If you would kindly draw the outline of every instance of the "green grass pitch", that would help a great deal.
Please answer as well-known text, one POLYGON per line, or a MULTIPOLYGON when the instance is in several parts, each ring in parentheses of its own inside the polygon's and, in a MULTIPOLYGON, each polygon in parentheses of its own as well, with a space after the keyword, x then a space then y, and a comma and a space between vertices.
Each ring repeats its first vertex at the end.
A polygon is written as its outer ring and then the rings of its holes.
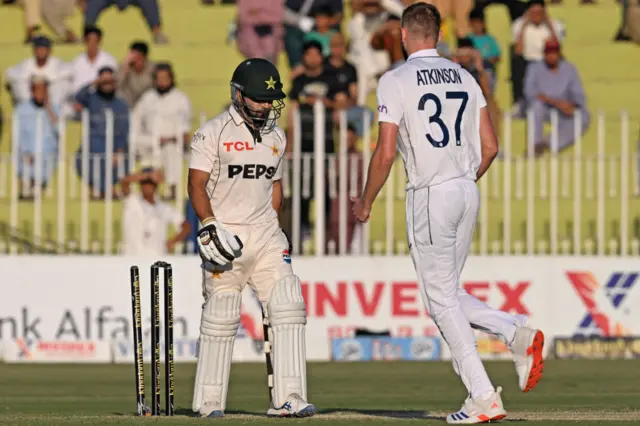
MULTIPOLYGON (((620 110, 628 110, 630 115, 629 133, 631 152, 636 152, 640 107, 636 95, 640 90, 640 80, 637 73, 638 46, 629 43, 617 44, 611 41, 620 21, 620 8, 613 0, 602 0, 598 5, 582 6, 576 1, 565 1, 563 6, 550 6, 550 15, 563 20, 568 31, 564 51, 567 59, 575 63, 581 74, 594 120, 584 139, 584 155, 595 155, 597 135, 595 121, 596 110, 601 109, 606 115, 606 156, 613 157, 620 153, 620 110)), ((151 46, 151 57, 155 60, 171 60, 175 66, 179 85, 190 96, 194 112, 203 111, 210 117, 219 112, 229 97, 228 81, 233 70, 241 58, 233 45, 226 44, 226 28, 236 12, 233 6, 202 7, 198 0, 161 0, 164 27, 172 42, 167 46, 151 46)), ((119 58, 123 58, 132 39, 149 40, 149 32, 135 7, 121 13, 112 7, 100 17, 99 25, 105 28, 104 48, 119 58)), ((30 48, 23 45, 22 12, 16 7, 1 7, 0 19, 1 71, 30 54, 30 48)), ((497 95, 501 107, 506 110, 510 104, 509 67, 506 55, 511 32, 506 8, 492 5, 487 12, 489 29, 497 37, 504 54, 499 69, 497 95)), ((617 238, 620 221, 620 194, 606 194, 606 238, 617 238)), ((488 232, 490 241, 500 240, 504 198, 489 196, 488 232)), ((544 228, 550 216, 548 199, 536 196, 535 215, 535 240, 547 239, 548 231, 544 228)), ((524 200, 512 199, 512 243, 523 238, 522 224, 528 219, 524 200)), ((374 207, 371 230, 372 240, 384 241, 386 224, 384 201, 380 199, 374 207)), ((572 203, 575 182, 571 182, 567 199, 560 199, 559 208, 560 235, 565 237, 568 222, 573 220, 572 203)), ((580 221, 583 236, 590 235, 597 211, 595 199, 588 199, 583 188, 583 214, 580 221)), ((405 241, 403 200, 397 198, 394 202, 394 234, 397 241, 405 241)), ((19 226, 28 236, 33 222, 33 202, 19 202, 19 226)), ((92 239, 101 240, 103 235, 104 209, 102 202, 90 202, 90 216, 98 224, 92 239)), ((0 154, 7 154, 11 143, 9 117, 11 109, 7 95, 0 96, 7 121, 0 149, 0 154)), ((524 123, 518 121, 513 124, 513 154, 524 153, 525 141, 524 123)), ((80 198, 67 200, 66 222, 80 223, 80 198)), ((53 198, 43 201, 43 223, 56 223, 55 188, 53 198)), ((81 141, 78 125, 71 125, 68 130, 66 149, 68 153, 73 153, 81 141)), ((54 46, 54 54, 69 60, 81 51, 81 46, 54 46)), ((638 215, 638 203, 634 199, 630 204, 629 226, 638 215)), ((4 180, 7 192, 0 200, 4 205, 9 199, 9 170, 5 169, 4 180)), ((287 82, 288 71, 283 53, 279 63, 283 78, 287 82)), ((82 20, 78 12, 70 22, 76 31, 82 26, 82 20)), ((8 221, 10 209, 0 209, 0 222, 8 221)), ((114 205, 114 221, 120 220, 120 203, 114 205)), ((633 183, 633 167, 630 159, 628 179, 633 183)), ((69 166, 66 174, 75 180, 75 171, 69 166)), ((586 167, 583 171, 583 185, 589 182, 586 167)), ((569 149, 561 158, 570 160, 573 152, 569 149)), ((494 170, 488 173, 500 173, 501 165, 499 161, 494 170)), ((370 95, 368 104, 375 105, 374 95, 370 95)), ((620 187, 619 172, 613 186, 620 187)), ((115 240, 120 240, 120 230, 116 231, 115 240)), ((610 166, 607 162, 606 176, 608 180, 610 166)), ((511 183, 515 189, 516 179, 514 175, 511 183)), ((545 163, 537 162, 538 171, 545 163)), ((538 173, 535 188, 539 188, 538 173)), ((194 128, 198 126, 196 113, 194 128)))
MULTIPOLYGON (((264 364, 233 364, 226 418, 220 422, 227 425, 258 424, 355 425, 359 424, 440 425, 447 413, 458 409, 465 398, 464 388, 448 362, 395 362, 391 363, 309 363, 308 368, 309 399, 318 407, 319 415, 308 419, 268 419, 264 416, 268 404, 264 364)), ((134 376, 132 365, 7 365, 0 365, 2 383, 0 390, 0 424, 22 425, 139 424, 202 424, 206 420, 194 418, 190 408, 195 364, 177 364, 176 369, 175 405, 178 414, 172 418, 135 418, 134 376)), ((489 362, 486 367, 495 385, 503 386, 503 399, 509 415, 502 424, 579 425, 640 424, 640 402, 637 397, 637 386, 640 376, 638 361, 547 361, 543 378, 537 388, 526 394, 521 393, 517 386, 512 362, 489 362)), ((148 374, 145 382, 149 388, 150 380, 148 374)))

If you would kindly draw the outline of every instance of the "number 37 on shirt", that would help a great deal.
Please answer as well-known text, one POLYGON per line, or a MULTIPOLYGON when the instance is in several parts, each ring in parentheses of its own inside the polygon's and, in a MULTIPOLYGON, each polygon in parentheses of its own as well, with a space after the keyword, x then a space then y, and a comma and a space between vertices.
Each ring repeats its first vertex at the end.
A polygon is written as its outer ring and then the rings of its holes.
POLYGON ((404 120, 404 125, 414 143, 419 143, 418 134, 435 148, 446 148, 452 141, 457 146, 461 146, 466 138, 464 134, 465 126, 465 117, 469 121, 476 123, 475 116, 477 108, 486 106, 486 102, 477 84, 468 73, 461 70, 454 70, 463 74, 456 79, 455 84, 430 84, 426 82, 415 87, 415 83, 409 87, 408 80, 406 86, 400 87, 403 81, 388 73, 383 76, 378 87, 378 105, 379 121, 399 124, 404 120), (467 118, 466 114, 474 114, 467 118))

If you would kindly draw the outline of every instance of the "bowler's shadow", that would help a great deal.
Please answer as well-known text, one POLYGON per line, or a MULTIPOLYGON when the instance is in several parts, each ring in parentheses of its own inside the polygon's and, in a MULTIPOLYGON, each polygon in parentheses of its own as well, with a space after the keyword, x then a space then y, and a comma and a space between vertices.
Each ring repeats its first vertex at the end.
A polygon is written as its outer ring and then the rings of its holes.
POLYGON ((320 414, 325 414, 329 415, 334 414, 338 415, 342 414, 347 416, 350 415, 359 415, 371 417, 401 419, 417 419, 440 420, 445 420, 445 417, 431 415, 426 411, 404 410, 375 410, 353 409, 344 408, 340 409, 336 408, 330 408, 317 411, 320 414))
MULTIPOLYGON (((446 418, 442 416, 431 415, 428 411, 404 410, 370 410, 342 408, 318 409, 318 415, 325 415, 330 416, 334 414, 337 420, 343 415, 346 419, 350 416, 356 416, 360 415, 364 417, 399 419, 413 419, 436 420, 444 421, 446 418)), ((233 415, 238 415, 257 418, 266 418, 266 412, 253 412, 238 410, 229 410, 224 414, 233 415)), ((176 416, 200 417, 189 408, 177 407, 174 412, 176 416)), ((500 421, 515 422, 522 422, 527 420, 519 418, 507 418, 500 421)), ((131 415, 124 413, 113 413, 117 415, 131 415)))

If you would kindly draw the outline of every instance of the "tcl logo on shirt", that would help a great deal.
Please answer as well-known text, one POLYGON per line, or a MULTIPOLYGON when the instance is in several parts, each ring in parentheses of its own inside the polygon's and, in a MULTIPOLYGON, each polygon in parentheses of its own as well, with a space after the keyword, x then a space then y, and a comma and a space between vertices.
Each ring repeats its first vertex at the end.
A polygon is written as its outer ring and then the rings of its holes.
POLYGON ((223 142, 223 146, 225 147, 225 151, 227 152, 236 151, 249 151, 254 150, 254 148, 249 142, 237 141, 235 142, 223 142))
POLYGON ((264 176, 267 179, 272 179, 276 171, 276 167, 267 167, 266 165, 258 164, 246 164, 244 165, 228 165, 228 177, 231 178, 241 175, 242 179, 258 179, 264 176))

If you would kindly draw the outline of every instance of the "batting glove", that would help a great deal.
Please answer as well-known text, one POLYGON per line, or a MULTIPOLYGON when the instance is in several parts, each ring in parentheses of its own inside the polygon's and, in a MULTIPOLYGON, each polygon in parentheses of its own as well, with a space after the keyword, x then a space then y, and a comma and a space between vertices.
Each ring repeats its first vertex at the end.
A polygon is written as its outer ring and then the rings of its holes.
POLYGON ((212 262, 218 265, 225 265, 230 263, 235 259, 241 256, 241 252, 243 245, 238 236, 227 230, 219 223, 215 220, 211 220, 203 222, 203 227, 198 233, 198 245, 200 254, 203 259, 207 261, 212 262))

